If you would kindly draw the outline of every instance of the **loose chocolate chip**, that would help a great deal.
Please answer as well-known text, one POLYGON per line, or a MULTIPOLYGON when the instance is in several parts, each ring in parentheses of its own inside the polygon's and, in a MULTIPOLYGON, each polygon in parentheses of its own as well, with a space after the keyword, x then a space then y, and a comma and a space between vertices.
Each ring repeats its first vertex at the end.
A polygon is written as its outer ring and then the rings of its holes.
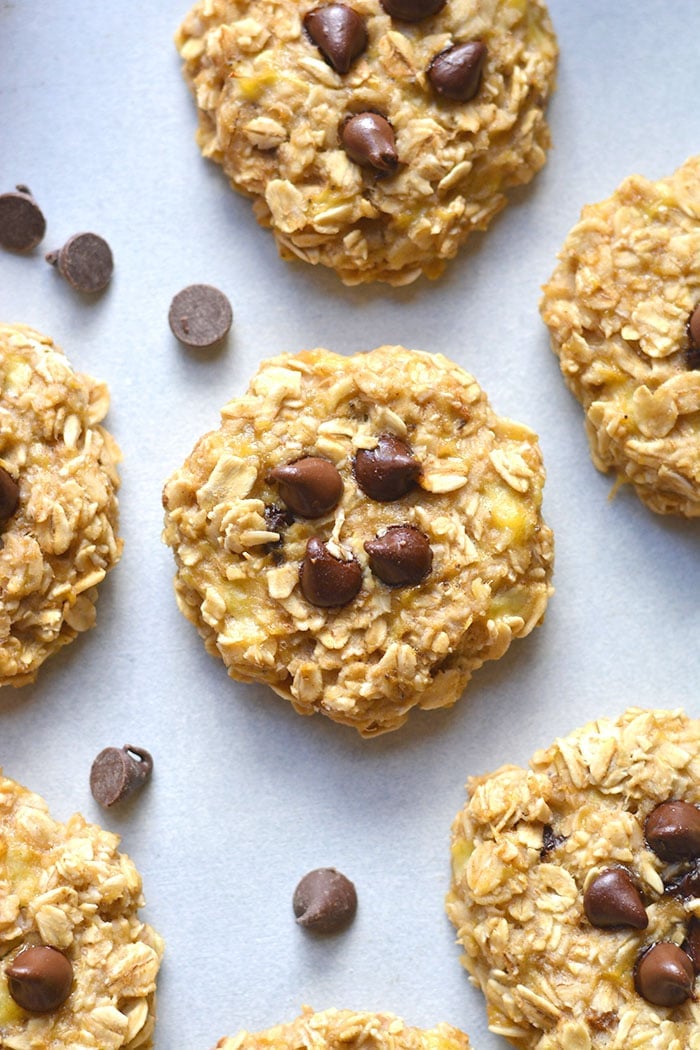
POLYGON ((692 347, 700 349, 700 304, 698 304, 691 315, 688 322, 688 334, 692 347))
POLYGON ((103 290, 111 279, 114 267, 112 252, 107 242, 99 235, 89 232, 73 235, 60 250, 47 253, 46 260, 52 265, 56 265, 61 275, 78 291, 86 293, 96 293, 103 290))
POLYGON ((19 487, 16 481, 4 468, 0 467, 0 527, 4 526, 7 522, 14 514, 17 508, 19 501, 19 487))
POLYGON ((369 564, 372 572, 385 583, 394 586, 408 586, 417 584, 428 575, 431 569, 433 556, 427 537, 415 527, 411 525, 389 526, 383 535, 365 543, 364 547, 369 556, 369 564))
POLYGON ((305 598, 312 604, 319 607, 331 607, 346 605, 355 598, 362 585, 362 571, 358 562, 353 558, 347 562, 332 556, 326 545, 313 536, 307 543, 306 553, 300 569, 299 577, 301 590, 305 598))
POLYGON ((198 349, 203 349, 213 346, 224 338, 230 330, 233 318, 231 305, 227 297, 215 287, 204 284, 194 284, 183 289, 172 299, 168 316, 169 325, 175 337, 186 346, 198 349))
POLYGON ((26 186, 17 186, 15 191, 0 194, 0 246, 11 250, 23 252, 29 251, 36 247, 44 237, 46 226, 44 215, 26 186))
POLYGON ((692 995, 695 975, 691 959, 681 948, 670 942, 659 942, 647 949, 638 960, 634 971, 634 982, 637 992, 647 1001, 660 1006, 672 1006, 681 1004, 692 995))
POLYGON ((419 21, 436 13, 444 6, 446 0, 381 0, 382 7, 393 18, 411 22, 419 21))
POLYGON ((73 979, 73 970, 70 960, 59 950, 48 946, 32 946, 20 951, 5 971, 8 982, 8 990, 13 1000, 22 1008, 33 1013, 44 1013, 57 1010, 68 997, 73 979))
POLYGON ((144 785, 151 775, 153 768, 153 759, 148 751, 126 744, 123 748, 108 747, 99 753, 92 764, 90 776, 90 786, 92 795, 101 806, 108 807, 124 800, 144 785))
POLYGON ((651 850, 664 860, 692 859, 700 856, 700 810, 695 806, 682 800, 671 800, 658 805, 649 815, 645 823, 645 838, 651 850))
POLYGON ((371 450, 362 449, 355 455, 354 470, 357 484, 366 495, 377 501, 388 502, 401 498, 411 490, 420 475, 421 469, 408 444, 399 438, 389 433, 379 435, 377 446, 371 450))
POLYGON ((297 923, 303 927, 319 933, 329 933, 336 932, 347 926, 353 920, 357 907, 357 897, 354 884, 344 875, 333 868, 320 868, 311 871, 301 879, 295 890, 293 898, 293 908, 297 923))
POLYGON ((669 896, 684 900, 700 897, 700 865, 696 862, 689 870, 678 875, 666 882, 664 886, 664 893, 669 896))
POLYGON ((372 168, 383 173, 394 172, 398 164, 398 157, 393 129, 385 117, 373 112, 362 112, 347 119, 341 126, 340 135, 342 145, 349 157, 359 165, 372 168))
POLYGON ((480 41, 472 41, 448 47, 434 57, 427 70, 427 76, 434 90, 439 94, 452 100, 464 102, 471 100, 478 92, 487 51, 486 46, 480 41))
POLYGON ((277 483, 281 498, 293 513, 303 518, 315 518, 325 515, 337 505, 343 495, 343 481, 335 465, 327 459, 314 456, 309 456, 278 466, 270 472, 268 479, 277 483))
POLYGON ((545 860, 548 854, 557 848, 561 844, 566 841, 566 837, 555 834, 551 825, 545 825, 543 828, 543 838, 542 845, 540 849, 540 860, 545 860))
POLYGON ((621 868, 610 868, 602 871, 591 880, 584 893, 584 910, 589 921, 593 926, 600 927, 628 926, 637 929, 645 929, 649 923, 641 896, 628 872, 621 868))
POLYGON ((683 949, 686 951, 690 958, 696 973, 700 972, 700 920, 695 917, 691 917, 689 925, 686 940, 683 945, 683 949))
POLYGON ((368 38, 365 23, 362 17, 350 7, 340 3, 333 3, 328 5, 312 9, 304 16, 304 26, 311 39, 331 66, 341 74, 347 73, 353 61, 366 49, 368 38))

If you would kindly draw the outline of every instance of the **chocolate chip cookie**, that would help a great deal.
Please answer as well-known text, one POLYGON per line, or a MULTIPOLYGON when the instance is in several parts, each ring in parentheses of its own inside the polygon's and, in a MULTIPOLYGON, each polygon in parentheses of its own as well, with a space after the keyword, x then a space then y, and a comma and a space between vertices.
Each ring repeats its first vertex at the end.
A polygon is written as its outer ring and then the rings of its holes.
POLYGON ((379 279, 400 286, 423 274, 436 278, 473 229, 484 229, 506 202, 506 189, 529 181, 544 164, 550 138, 543 111, 553 84, 557 53, 556 40, 542 0, 358 0, 327 4, 312 0, 200 0, 183 22, 176 39, 199 112, 198 141, 203 154, 221 165, 234 187, 253 198, 257 221, 272 229, 282 256, 333 267, 347 285, 379 279))
POLYGON ((507 765, 489 775, 470 779, 469 800, 453 825, 452 858, 453 880, 446 907, 465 950, 463 962, 486 996, 490 1029, 519 1047, 543 1050, 648 1047, 666 1050, 697 1045, 697 974, 700 967, 700 723, 681 712, 631 708, 616 720, 605 718, 589 724, 534 755, 528 769, 507 765))
POLYGON ((654 182, 636 175, 626 179, 608 200, 583 208, 580 221, 570 232, 559 255, 559 264, 545 287, 541 308, 566 382, 583 406, 593 461, 601 471, 613 471, 620 483, 631 482, 641 500, 655 512, 700 516, 700 271, 700 156, 688 160, 670 177, 654 182))
POLYGON ((0 325, 0 684, 22 685, 33 680, 40 665, 52 653, 94 625, 98 585, 120 557, 122 542, 118 538, 117 469, 120 453, 112 437, 100 425, 110 404, 107 385, 74 371, 61 350, 49 338, 25 326, 0 325))
POLYGON ((177 564, 176 591, 180 609, 197 627, 209 652, 222 658, 233 679, 266 682, 303 714, 321 712, 370 736, 399 726, 413 707, 431 708, 452 705, 476 668, 504 653, 513 638, 527 635, 542 618, 551 589, 552 536, 539 514, 544 475, 537 437, 525 426, 496 416, 474 378, 442 356, 395 347, 345 357, 320 349, 264 361, 246 393, 225 405, 220 429, 205 436, 165 487, 166 542, 173 548, 177 564))

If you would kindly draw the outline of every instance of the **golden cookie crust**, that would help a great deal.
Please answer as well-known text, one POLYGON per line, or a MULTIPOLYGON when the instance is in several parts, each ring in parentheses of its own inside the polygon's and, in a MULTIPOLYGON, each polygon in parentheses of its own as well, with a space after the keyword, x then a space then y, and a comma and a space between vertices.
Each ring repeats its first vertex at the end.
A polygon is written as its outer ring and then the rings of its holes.
POLYGON ((321 712, 370 736, 402 725, 410 709, 449 706, 459 697, 474 669, 504 653, 513 638, 527 635, 541 620, 551 591, 552 535, 539 514, 544 474, 536 435, 525 426, 497 416, 473 377, 441 356, 389 346, 347 357, 318 349, 264 361, 246 393, 223 407, 221 429, 205 435, 165 487, 165 540, 174 550, 177 567, 175 586, 179 609, 197 626, 209 652, 223 659, 231 678, 267 683, 304 715, 321 712), (311 455, 330 459, 344 479, 339 506, 319 519, 296 518, 281 533, 269 530, 264 511, 280 502, 277 488, 266 479, 275 467, 311 455), (408 495, 392 502, 376 502, 361 492, 353 473, 356 450, 374 448, 383 432, 408 441, 423 470, 418 484, 408 495), (427 536, 433 552, 432 572, 417 586, 392 588, 371 573, 363 543, 392 526, 409 524, 427 536), (299 591, 299 569, 309 537, 330 543, 341 558, 355 557, 362 567, 362 587, 356 599, 339 608, 318 608, 299 591))
POLYGON ((608 200, 584 207, 579 223, 570 231, 559 257, 559 264, 545 287, 540 309, 567 384, 584 407, 586 428, 594 464, 602 471, 613 471, 621 482, 631 482, 641 500, 654 511, 696 517, 700 514, 700 370, 688 366, 688 319, 700 301, 700 156, 691 158, 670 177, 654 182, 637 175, 626 179, 608 200))
POLYGON ((454 821, 452 839, 452 883, 446 907, 465 952, 461 960, 486 997, 490 1029, 518 1047, 546 1050, 648 1047, 657 1050, 693 1050, 700 1045, 698 1006, 692 999, 676 1007, 654 1006, 635 991, 633 969, 641 951, 658 941, 684 942, 690 917, 698 911, 698 900, 682 900, 664 893, 664 883, 674 870, 647 847, 644 836, 645 817, 658 805, 673 798, 700 804, 700 723, 680 711, 629 709, 616 719, 602 717, 536 753, 526 770, 512 765, 468 781, 468 803, 454 821), (584 915, 583 891, 598 871, 619 865, 629 869, 640 886, 649 922, 647 929, 593 927, 584 915))
POLYGON ((398 285, 410 283, 422 273, 436 278, 472 230, 485 228, 506 202, 505 189, 528 182, 544 163, 550 140, 543 110, 553 85, 558 47, 542 0, 451 0, 434 16, 416 23, 398 22, 387 15, 379 0, 352 0, 351 6, 366 22, 370 45, 345 75, 338 74, 324 59, 303 28, 303 15, 318 6, 318 0, 200 0, 186 18, 175 38, 199 112, 198 142, 204 156, 220 164, 234 187, 253 198, 256 219, 272 229, 282 256, 333 267, 346 285, 376 280, 398 285), (347 114, 365 110, 380 112, 394 128, 400 164, 396 173, 384 178, 350 160, 339 142, 338 129, 347 114), (453 102, 433 92, 425 73, 434 56, 453 44, 477 40, 487 44, 488 54, 481 89, 471 102, 453 102))
POLYGON ((73 370, 62 351, 49 338, 26 326, 0 324, 0 465, 19 485, 19 506, 0 532, 0 684, 23 685, 33 680, 42 661, 94 624, 98 585, 120 557, 123 542, 118 538, 117 465, 122 456, 112 437, 99 425, 109 408, 107 385, 73 370))

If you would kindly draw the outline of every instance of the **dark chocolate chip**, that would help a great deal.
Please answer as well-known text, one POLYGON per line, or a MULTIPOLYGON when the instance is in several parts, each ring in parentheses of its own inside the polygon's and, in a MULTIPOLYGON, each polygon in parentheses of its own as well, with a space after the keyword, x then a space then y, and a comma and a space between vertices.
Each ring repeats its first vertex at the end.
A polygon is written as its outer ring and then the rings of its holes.
POLYGON ((646 819, 644 832, 646 840, 651 850, 664 860, 692 859, 700 856, 700 811, 696 806, 681 800, 671 800, 658 805, 646 819))
POLYGON ((432 567, 433 554, 427 537, 413 525, 389 526, 384 534, 366 542, 364 547, 369 556, 370 570, 383 582, 393 586, 408 586, 417 584, 427 576, 432 567))
POLYGON ((313 536, 308 540, 305 557, 300 568, 299 578, 301 590, 304 596, 310 603, 319 607, 332 607, 346 605, 355 598, 361 588, 362 582, 362 570, 355 558, 345 561, 334 557, 329 551, 326 545, 313 536))
POLYGON ((628 872, 621 868, 610 868, 602 871, 589 882, 584 894, 584 908, 586 916, 593 926, 600 927, 628 926, 637 929, 645 929, 648 924, 648 919, 640 893, 628 872))
POLYGON ((0 527, 4 526, 7 522, 14 514, 17 508, 19 501, 19 486, 10 473, 2 467, 0 467, 0 527))
POLYGON ((548 854, 560 846, 566 839, 564 836, 556 835, 551 825, 548 824, 543 827, 543 838, 542 845, 540 849, 540 859, 544 861, 548 854))
POLYGON ((33 946, 21 950, 5 970, 10 995, 19 1006, 32 1013, 45 1013, 57 1010, 69 995, 73 978, 73 969, 70 961, 62 952, 55 948, 47 946, 33 946))
POLYGON ((696 862, 689 870, 677 875, 665 882, 664 889, 664 893, 669 896, 684 900, 700 897, 700 865, 696 862))
POLYGON ((192 348, 203 349, 213 346, 224 338, 230 330, 233 318, 231 305, 227 297, 215 287, 204 284, 194 284, 183 289, 173 298, 169 310, 168 319, 171 330, 176 338, 185 345, 192 348))
POLYGON ((686 940, 683 945, 683 949, 686 951, 690 958, 696 973, 700 972, 700 920, 693 916, 689 922, 686 940))
POLYGON ((700 304, 698 304, 691 315, 688 322, 688 334, 692 347, 700 349, 700 304))
POLYGON ((315 518, 325 515, 339 503, 343 493, 343 481, 335 465, 327 459, 314 456, 308 456, 277 467, 269 473, 268 480, 277 483, 281 498, 293 513, 303 518, 315 518))
POLYGON ((128 745, 121 748, 109 747, 100 752, 92 764, 90 776, 90 786, 92 795, 101 806, 108 807, 124 800, 144 785, 151 775, 153 768, 153 761, 149 751, 128 745))
POLYGON ((636 963, 634 975, 634 982, 637 992, 647 1001, 660 1006, 672 1006, 681 1004, 692 995, 695 976, 692 962, 688 954, 672 942, 660 942, 653 945, 642 954, 636 963))
POLYGON ((294 518, 291 512, 287 509, 275 504, 269 504, 265 506, 264 513, 265 523, 268 531, 281 534, 285 528, 294 523, 294 518))
POLYGON ((46 226, 44 215, 26 186, 17 186, 16 191, 0 194, 0 245, 5 248, 21 252, 29 251, 36 247, 44 237, 46 226))
POLYGON ((689 347, 684 354, 684 362, 687 370, 700 370, 700 347, 689 347))
POLYGON ((311 39, 331 66, 341 74, 347 73, 352 63, 367 47, 368 37, 364 20, 356 11, 342 3, 333 3, 312 9, 304 16, 304 26, 311 39))
POLYGON ((107 242, 99 235, 89 232, 73 235, 60 250, 47 253, 46 259, 51 265, 56 265, 61 275, 78 291, 86 293, 96 293, 102 291, 108 284, 112 276, 114 266, 112 252, 107 242))
POLYGON ((373 112, 362 112, 348 118, 341 126, 340 135, 342 145, 349 157, 359 165, 372 168, 383 173, 394 172, 398 164, 398 157, 393 129, 385 117, 373 112))
POLYGON ((357 897, 354 884, 344 875, 333 868, 321 868, 311 871, 301 879, 295 890, 293 898, 293 908, 297 923, 307 929, 320 933, 334 933, 346 927, 353 920, 357 907, 357 897))
POLYGON ((366 495, 377 501, 388 502, 401 498, 413 488, 421 472, 420 465, 413 455, 412 449, 407 443, 390 433, 384 433, 379 436, 377 446, 370 450, 362 449, 355 455, 354 470, 357 484, 366 495))
POLYGON ((436 55, 428 66, 427 75, 434 90, 439 94, 452 100, 464 102, 471 100, 477 93, 480 86, 483 68, 487 53, 486 46, 480 41, 471 41, 449 47, 436 55))
POLYGON ((436 13, 444 6, 446 0, 381 0, 382 7, 393 18, 411 22, 419 21, 436 13))

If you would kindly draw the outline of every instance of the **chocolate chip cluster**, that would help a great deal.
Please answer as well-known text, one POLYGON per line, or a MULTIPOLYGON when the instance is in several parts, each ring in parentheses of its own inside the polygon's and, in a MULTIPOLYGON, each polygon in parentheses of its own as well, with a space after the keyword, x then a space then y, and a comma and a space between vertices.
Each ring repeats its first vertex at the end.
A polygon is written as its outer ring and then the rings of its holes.
MULTIPOLYGON (((275 483, 286 509, 269 507, 266 515, 269 526, 278 532, 297 517, 312 519, 324 516, 337 506, 343 496, 344 482, 336 466, 328 460, 318 456, 306 456, 275 468, 268 475, 268 482, 275 483)), ((393 502, 408 494, 420 478, 421 466, 406 442, 389 432, 379 435, 375 449, 360 449, 354 457, 353 472, 356 485, 369 498, 378 502, 393 502)), ((428 575, 432 567, 432 551, 427 538, 419 529, 409 523, 391 526, 364 544, 372 573, 389 587, 415 586, 428 575)), ((345 560, 336 557, 318 537, 310 537, 299 573, 300 590, 310 603, 319 607, 336 607, 350 603, 361 590, 363 569, 355 557, 345 560)))
MULTIPOLYGON (((368 47, 368 34, 364 19, 353 8, 341 3, 332 3, 311 9, 304 17, 304 27, 310 39, 333 69, 345 75, 353 63, 368 47)), ((357 164, 387 175, 396 170, 399 160, 393 128, 385 116, 375 111, 364 111, 346 116, 339 130, 341 144, 350 158, 357 164)), ((478 92, 488 51, 482 41, 468 41, 452 45, 434 56, 426 69, 427 80, 436 94, 450 101, 469 102, 478 92)), ((382 7, 395 20, 413 23, 435 15, 445 4, 446 0, 381 0, 382 7)))

